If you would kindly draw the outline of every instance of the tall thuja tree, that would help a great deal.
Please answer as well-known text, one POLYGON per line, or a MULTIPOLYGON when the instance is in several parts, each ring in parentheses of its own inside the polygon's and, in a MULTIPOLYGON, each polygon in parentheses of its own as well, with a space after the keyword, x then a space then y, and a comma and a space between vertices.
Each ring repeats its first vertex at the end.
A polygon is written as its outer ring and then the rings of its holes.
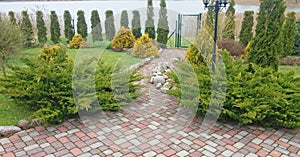
POLYGON ((132 10, 133 15, 132 22, 131 21, 132 32, 136 39, 142 36, 141 29, 141 27, 140 14, 138 10, 134 10, 133 12, 132 10))
POLYGON ((33 28, 32 24, 29 18, 28 12, 26 11, 22 11, 22 12, 21 29, 24 35, 25 39, 25 47, 32 47, 33 45, 33 41, 34 37, 33 28))
POLYGON ((155 39, 155 32, 154 17, 153 3, 152 0, 148 0, 147 3, 147 19, 145 23, 145 34, 148 34, 150 38, 155 39))
POLYGON ((72 22, 72 18, 70 13, 69 10, 65 10, 64 13, 64 31, 65 37, 69 40, 67 41, 71 41, 74 35, 75 31, 74 32, 74 27, 72 22))
POLYGON ((36 21, 37 29, 38 41, 40 45, 43 45, 47 40, 47 36, 46 38, 47 32, 45 31, 47 31, 43 17, 43 15, 42 11, 37 11, 36 14, 36 21))
POLYGON ((105 13, 106 17, 105 22, 105 28, 106 40, 111 41, 112 41, 113 37, 114 39, 115 31, 115 27, 114 22, 113 11, 111 10, 107 10, 105 13))
POLYGON ((250 42, 253 37, 253 31, 252 29, 254 24, 254 20, 253 16, 254 12, 252 11, 245 11, 244 13, 244 17, 242 23, 241 29, 239 37, 240 42, 245 46, 250 42))
POLYGON ((129 21, 128 18, 128 14, 126 10, 123 10, 121 14, 121 17, 120 26, 125 26, 123 27, 128 28, 129 21))
POLYGON ((278 69, 279 59, 278 54, 282 53, 283 47, 283 36, 282 30, 285 19, 284 13, 286 8, 285 1, 283 0, 261 0, 260 7, 257 20, 256 32, 256 36, 254 38, 249 51, 249 56, 248 60, 259 65, 263 67, 271 67, 277 71, 278 69))
POLYGON ((296 19, 295 12, 289 12, 287 15, 284 26, 283 39, 283 51, 281 55, 286 56, 291 55, 293 51, 295 41, 296 27, 296 19))
POLYGON ((9 11, 8 16, 9 14, 9 19, 12 24, 16 24, 16 20, 15 15, 13 11, 9 11))
POLYGON ((296 30, 294 40, 295 40, 294 45, 294 50, 293 55, 300 55, 300 19, 298 19, 296 23, 296 30))
MULTIPOLYGON (((209 7, 207 13, 206 12, 206 17, 203 25, 205 29, 209 32, 209 34, 213 35, 214 31, 215 18, 215 14, 212 7, 209 7)), ((212 0, 210 4, 210 5, 214 5, 215 0, 212 0)))
POLYGON ((233 39, 234 41, 235 37, 235 10, 234 5, 235 7, 235 2, 234 0, 230 0, 230 4, 226 12, 225 26, 222 32, 223 32, 222 35, 222 39, 233 39))
POLYGON ((91 14, 91 22, 92 36, 93 42, 100 41, 104 40, 102 38, 102 30, 101 23, 98 11, 97 10, 93 10, 91 14))
POLYGON ((168 20, 166 5, 166 1, 165 0, 161 0, 160 5, 159 18, 157 32, 157 40, 158 42, 163 44, 167 44, 169 31, 168 20))
POLYGON ((85 14, 83 10, 79 10, 77 13, 77 33, 82 35, 83 38, 86 38, 87 36, 87 26, 85 18, 85 17, 84 13, 85 14))
POLYGON ((51 11, 50 18, 51 22, 50 26, 51 40, 52 41, 56 44, 58 43, 60 39, 59 39, 61 34, 60 33, 60 26, 58 21, 58 17, 55 11, 51 11))

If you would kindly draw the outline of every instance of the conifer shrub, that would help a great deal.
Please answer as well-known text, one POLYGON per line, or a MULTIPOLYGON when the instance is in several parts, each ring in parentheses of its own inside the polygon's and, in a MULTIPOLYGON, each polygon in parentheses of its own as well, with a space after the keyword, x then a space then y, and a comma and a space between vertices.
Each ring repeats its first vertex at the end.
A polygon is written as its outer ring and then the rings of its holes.
POLYGON ((88 46, 87 42, 85 42, 84 38, 79 34, 75 34, 71 41, 70 42, 70 47, 71 49, 75 49, 84 48, 88 46))
POLYGON ((134 44, 134 46, 132 50, 132 55, 137 57, 141 57, 143 58, 152 56, 157 57, 159 56, 159 52, 157 48, 153 43, 151 37, 150 39, 148 34, 145 34, 137 40, 134 44))
MULTIPOLYGON (((226 74, 226 91, 219 91, 217 88, 217 96, 225 93, 225 102, 219 102, 223 104, 220 115, 219 120, 224 121, 235 121, 242 125, 253 124, 258 124, 269 127, 274 127, 295 128, 300 126, 300 98, 300 78, 294 77, 294 72, 284 73, 278 72, 271 68, 263 68, 258 65, 251 63, 245 63, 241 60, 233 60, 228 51, 221 51, 222 58, 224 62, 226 74)), ((202 117, 206 114, 213 112, 208 110, 210 103, 211 105, 212 83, 213 79, 206 65, 203 64, 193 65, 194 71, 197 77, 199 86, 195 86, 190 79, 193 77, 187 77, 183 84, 173 73, 168 76, 174 76, 174 84, 177 88, 171 90, 169 93, 181 98, 181 92, 183 87, 189 87, 188 93, 184 93, 185 95, 190 95, 196 90, 193 88, 199 88, 200 94, 188 99, 180 99, 181 103, 194 112, 197 116, 202 117), (198 104, 193 103, 189 103, 189 100, 198 100, 198 104)), ((187 75, 185 63, 177 63, 177 77, 187 75)))
POLYGON ((72 84, 72 78, 73 60, 66 54, 67 50, 65 47, 59 46, 55 46, 51 47, 44 47, 36 58, 27 58, 22 60, 26 66, 10 66, 11 70, 6 78, 0 78, 0 81, 3 88, 0 89, 0 93, 4 94, 8 97, 13 99, 20 105, 28 105, 35 111, 31 117, 32 118, 36 118, 46 123, 61 123, 66 116, 77 113, 77 108, 73 101, 72 84))
POLYGON ((112 48, 114 49, 118 49, 122 50, 130 48, 132 48, 134 44, 135 40, 135 38, 130 29, 126 28, 122 26, 115 36, 113 40, 112 41, 112 48))

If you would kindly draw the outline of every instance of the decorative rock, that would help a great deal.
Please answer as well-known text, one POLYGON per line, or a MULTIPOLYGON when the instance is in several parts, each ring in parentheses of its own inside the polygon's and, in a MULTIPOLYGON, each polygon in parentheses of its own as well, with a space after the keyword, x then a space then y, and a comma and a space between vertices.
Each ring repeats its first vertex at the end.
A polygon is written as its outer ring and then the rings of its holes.
POLYGON ((172 89, 172 85, 168 82, 166 82, 163 86, 163 87, 168 89, 168 91, 171 87, 172 89))
POLYGON ((161 88, 163 86, 162 83, 158 83, 156 86, 157 89, 161 88))
POLYGON ((153 69, 152 72, 152 74, 157 73, 159 71, 157 69, 153 69))
POLYGON ((42 125, 42 124, 41 120, 37 119, 33 119, 32 122, 32 123, 34 126, 38 126, 42 125))
POLYGON ((163 87, 159 90, 161 90, 161 92, 165 93, 170 89, 163 87))
POLYGON ((16 126, 0 126, 0 136, 7 136, 18 132, 22 130, 22 129, 16 126))
POLYGON ((162 76, 162 74, 159 70, 156 74, 156 76, 162 76))
POLYGON ((150 79, 150 83, 154 84, 152 83, 154 83, 154 78, 156 77, 151 77, 150 79))
POLYGON ((165 62, 160 62, 158 66, 158 70, 162 72, 165 72, 163 71, 167 70, 167 66, 165 62))
POLYGON ((172 71, 169 69, 168 69, 164 72, 169 73, 172 71))
POLYGON ((163 75, 164 79, 167 80, 168 78, 168 76, 167 75, 163 75))
POLYGON ((163 76, 156 76, 154 79, 154 84, 157 85, 159 83, 164 84, 165 82, 165 80, 163 76))
POLYGON ((31 127, 31 122, 27 120, 23 119, 19 121, 18 122, 17 126, 23 129, 23 130, 28 129, 31 127))

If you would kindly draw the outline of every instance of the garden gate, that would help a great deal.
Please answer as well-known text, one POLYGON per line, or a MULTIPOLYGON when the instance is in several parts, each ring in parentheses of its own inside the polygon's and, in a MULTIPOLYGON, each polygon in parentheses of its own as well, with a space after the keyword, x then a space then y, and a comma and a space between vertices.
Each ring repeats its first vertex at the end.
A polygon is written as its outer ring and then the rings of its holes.
POLYGON ((189 46, 190 42, 194 41, 194 40, 198 33, 199 28, 200 30, 201 13, 199 14, 178 14, 178 19, 176 23, 176 27, 175 42, 175 47, 178 48, 186 48, 189 46))

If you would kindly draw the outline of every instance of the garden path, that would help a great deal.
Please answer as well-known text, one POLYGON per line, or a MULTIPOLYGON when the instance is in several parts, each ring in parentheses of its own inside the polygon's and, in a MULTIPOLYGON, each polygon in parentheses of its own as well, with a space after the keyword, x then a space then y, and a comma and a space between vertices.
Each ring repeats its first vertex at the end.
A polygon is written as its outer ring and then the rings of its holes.
MULTIPOLYGON (((128 156, 155 156, 159 157, 168 156, 238 156, 288 156, 292 157, 300 156, 300 133, 288 131, 284 129, 265 128, 253 126, 240 127, 236 125, 217 123, 208 134, 201 135, 200 125, 202 121, 196 118, 187 110, 179 106, 174 97, 161 93, 150 83, 147 77, 141 82, 146 86, 138 91, 144 94, 129 105, 125 106, 121 112, 113 113, 103 113, 90 117, 69 119, 69 120, 60 125, 45 127, 40 126, 20 132, 7 138, 0 139, 0 156, 6 157, 17 156, 37 156, 35 157, 45 156, 49 157, 56 156, 64 157, 71 156, 113 156, 117 157, 128 156)), ((146 76, 151 76, 151 70, 158 62, 167 61, 174 57, 183 57, 184 51, 169 49, 162 52, 161 57, 153 60, 139 71, 146 76)))

